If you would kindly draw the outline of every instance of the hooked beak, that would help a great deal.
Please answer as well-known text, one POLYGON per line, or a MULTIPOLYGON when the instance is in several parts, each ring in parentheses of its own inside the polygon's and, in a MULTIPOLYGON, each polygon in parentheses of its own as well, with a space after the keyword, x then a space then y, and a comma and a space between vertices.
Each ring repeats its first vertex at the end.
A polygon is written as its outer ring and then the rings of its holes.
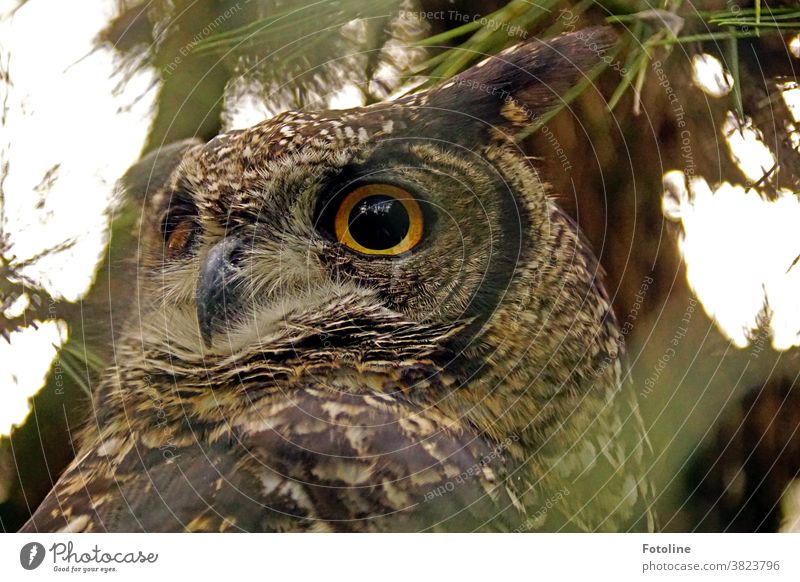
POLYGON ((234 307, 238 303, 234 280, 236 269, 233 263, 234 254, 240 247, 240 240, 232 235, 220 241, 211 249, 202 264, 196 288, 196 304, 199 327, 205 346, 210 347, 214 333, 218 330, 219 326, 227 320, 234 307))

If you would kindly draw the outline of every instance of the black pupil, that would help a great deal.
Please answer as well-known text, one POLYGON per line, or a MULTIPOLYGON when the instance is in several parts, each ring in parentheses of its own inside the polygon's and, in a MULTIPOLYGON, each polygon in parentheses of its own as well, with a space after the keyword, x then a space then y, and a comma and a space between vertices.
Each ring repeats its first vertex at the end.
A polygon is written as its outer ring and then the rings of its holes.
POLYGON ((409 231, 410 222, 408 214, 403 204, 398 200, 390 196, 382 195, 372 195, 361 200, 352 208, 349 218, 349 231, 352 238, 363 247, 373 250, 386 250, 400 243, 409 231))

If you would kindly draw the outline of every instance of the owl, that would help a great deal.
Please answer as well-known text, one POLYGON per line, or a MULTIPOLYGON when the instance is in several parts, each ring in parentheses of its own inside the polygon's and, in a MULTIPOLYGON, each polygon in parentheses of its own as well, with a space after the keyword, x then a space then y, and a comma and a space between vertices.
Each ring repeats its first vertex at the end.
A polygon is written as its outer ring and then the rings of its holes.
POLYGON ((600 28, 519 44, 483 61, 439 87, 390 102, 342 111, 288 112, 245 130, 231 131, 188 148, 144 202, 140 271, 131 299, 134 315, 115 349, 115 360, 93 397, 92 413, 78 440, 76 456, 23 531, 603 531, 653 528, 651 492, 643 462, 648 446, 632 395, 623 381, 621 334, 601 282, 602 270, 574 223, 558 207, 514 136, 548 111, 595 66, 614 41, 613 32, 600 28))

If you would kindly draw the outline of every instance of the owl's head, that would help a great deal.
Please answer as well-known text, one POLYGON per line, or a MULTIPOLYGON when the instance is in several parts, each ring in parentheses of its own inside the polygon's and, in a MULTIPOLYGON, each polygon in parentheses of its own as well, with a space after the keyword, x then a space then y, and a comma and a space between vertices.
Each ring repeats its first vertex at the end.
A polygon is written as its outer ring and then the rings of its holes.
POLYGON ((490 374, 508 377, 503 385, 525 387, 537 376, 555 393, 567 373, 579 377, 601 361, 611 330, 607 303, 596 280, 597 265, 573 226, 548 197, 533 167, 512 138, 561 101, 564 93, 584 78, 614 40, 608 29, 591 29, 543 42, 526 42, 490 57, 441 86, 397 101, 344 111, 286 113, 245 130, 229 132, 188 150, 163 188, 149 200, 143 284, 154 312, 143 341, 172 355, 209 362, 252 355, 293 361, 310 368, 327 362, 361 371, 426 362, 440 371, 457 366, 461 376, 472 375, 492 361, 504 364, 490 374))

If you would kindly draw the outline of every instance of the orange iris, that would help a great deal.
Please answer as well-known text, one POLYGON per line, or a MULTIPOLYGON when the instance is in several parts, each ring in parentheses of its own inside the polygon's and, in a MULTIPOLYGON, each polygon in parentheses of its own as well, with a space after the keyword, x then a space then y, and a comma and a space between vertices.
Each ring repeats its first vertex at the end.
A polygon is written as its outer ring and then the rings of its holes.
POLYGON ((413 249, 421 240, 424 229, 424 216, 419 204, 409 192, 396 186, 385 184, 370 184, 356 188, 345 196, 336 212, 335 221, 335 232, 337 240, 351 249, 367 255, 397 256, 413 249))

